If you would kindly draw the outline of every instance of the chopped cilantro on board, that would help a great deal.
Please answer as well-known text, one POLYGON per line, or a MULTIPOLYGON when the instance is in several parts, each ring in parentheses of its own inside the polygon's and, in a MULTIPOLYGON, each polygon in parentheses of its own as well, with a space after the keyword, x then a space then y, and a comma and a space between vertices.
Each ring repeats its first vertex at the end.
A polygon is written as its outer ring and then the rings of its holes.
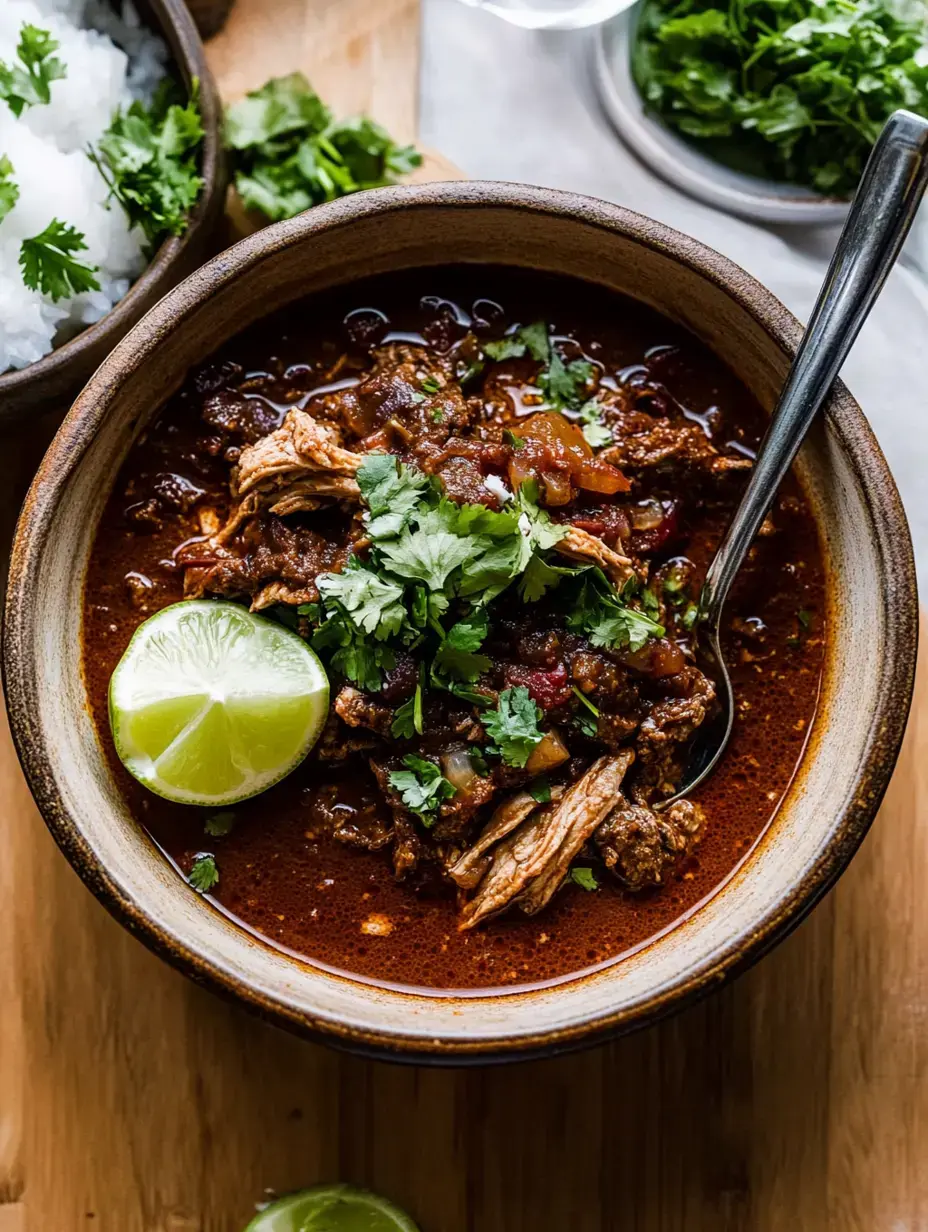
POLYGON ((421 164, 421 155, 411 146, 398 146, 384 129, 365 115, 337 121, 301 73, 272 79, 227 109, 226 117, 226 141, 231 153, 235 187, 246 209, 259 211, 272 221, 291 217, 311 206, 362 189, 392 184, 421 164))

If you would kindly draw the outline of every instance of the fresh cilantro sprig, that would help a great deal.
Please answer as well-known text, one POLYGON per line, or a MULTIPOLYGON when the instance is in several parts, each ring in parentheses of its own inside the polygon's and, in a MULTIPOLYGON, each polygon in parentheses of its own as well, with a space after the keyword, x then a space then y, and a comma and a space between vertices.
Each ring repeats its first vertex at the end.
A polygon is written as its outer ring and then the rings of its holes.
POLYGON ((639 19, 633 59, 634 77, 647 104, 682 135, 701 144, 709 155, 748 173, 803 184, 827 195, 850 196, 855 189, 873 142, 892 111, 904 107, 928 116, 928 70, 923 53, 924 31, 922 14, 901 15, 883 0, 776 0, 720 5, 710 0, 648 0, 639 19))
POLYGON ((27 107, 49 103, 51 99, 50 87, 53 81, 63 79, 66 75, 66 66, 51 54, 61 46, 50 31, 23 22, 16 50, 16 62, 10 65, 0 60, 0 99, 4 99, 17 119, 27 107))
POLYGON ((224 811, 208 816, 204 822, 204 832, 211 837, 223 837, 228 835, 234 827, 236 822, 236 813, 229 811, 224 811))
POLYGON ((602 409, 598 401, 594 398, 584 403, 580 410, 580 422, 583 436, 592 449, 600 449, 612 444, 614 439, 612 430, 602 420, 602 409))
POLYGON ((432 671, 441 681, 445 678, 472 684, 484 673, 491 669, 492 661, 488 656, 477 653, 488 635, 489 625, 487 613, 481 607, 453 625, 440 643, 432 664, 432 671))
POLYGON ((0 154, 0 221, 12 211, 19 197, 19 188, 13 179, 14 169, 12 164, 7 156, 0 154))
MULTIPOLYGON (((372 454, 365 457, 357 476, 366 510, 367 561, 352 557, 341 572, 319 575, 320 605, 298 609, 313 622, 312 645, 329 658, 330 666, 363 689, 376 692, 382 684, 382 672, 395 666, 397 650, 412 651, 424 666, 415 695, 396 710, 392 734, 402 739, 421 733, 425 689, 441 689, 482 708, 488 704, 484 693, 473 687, 492 666, 491 658, 480 652, 489 630, 487 605, 515 583, 523 600, 533 603, 555 585, 590 572, 589 566, 552 563, 546 555, 568 531, 538 505, 537 484, 527 479, 503 511, 477 504, 459 504, 446 498, 438 481, 391 455, 372 454)), ((644 612, 625 603, 599 570, 581 597, 571 617, 601 645, 638 647, 661 627, 644 612)))
POLYGON ((124 112, 118 109, 110 125, 96 146, 88 154, 108 186, 110 195, 123 208, 130 224, 141 228, 152 251, 167 237, 181 235, 188 225, 189 214, 200 194, 204 181, 199 172, 199 153, 204 134, 199 108, 198 83, 194 81, 189 100, 184 104, 176 100, 176 87, 168 78, 159 89, 149 107, 137 100, 124 112))
POLYGON ((501 691, 497 709, 485 712, 481 720, 488 735, 493 742, 490 751, 498 754, 505 765, 522 768, 527 764, 533 750, 541 741, 544 734, 538 725, 544 714, 525 686, 520 685, 501 691))
POLYGON ((187 878, 189 884, 199 893, 207 893, 215 888, 219 881, 219 873, 214 856, 209 853, 198 853, 194 860, 187 878))
POLYGON ((406 770, 389 772, 389 785, 399 793, 404 805, 420 819, 425 826, 430 827, 435 823, 437 813, 442 801, 456 795, 456 788, 443 776, 437 764, 414 754, 408 754, 403 759, 406 770))
POLYGON ((400 533, 407 524, 411 514, 421 500, 428 485, 428 477, 417 469, 400 462, 391 454, 371 454, 366 457, 357 477, 363 500, 367 507, 366 521, 368 533, 372 539, 384 539, 400 533))
POLYGON ((318 580, 319 591, 326 603, 327 608, 334 607, 349 615, 352 622, 360 632, 372 635, 381 642, 398 634, 409 618, 402 602, 404 590, 401 584, 382 576, 353 556, 340 573, 329 573, 321 575, 318 580))
POLYGON ((549 327, 543 322, 536 322, 500 339, 484 343, 484 351, 490 358, 498 361, 529 356, 541 365, 537 379, 537 383, 545 398, 545 404, 553 410, 579 410, 584 401, 585 393, 595 377, 595 367, 590 361, 580 358, 565 363, 558 348, 551 339, 549 327))
POLYGON ((599 883, 592 868, 588 866, 577 866, 571 869, 570 876, 572 882, 587 892, 591 892, 596 891, 599 887, 599 883))
POLYGON ((568 595, 565 618, 569 629, 584 634, 594 646, 613 649, 628 649, 634 652, 642 648, 649 638, 663 636, 666 629, 645 611, 632 606, 624 595, 619 595, 601 570, 594 568, 585 571, 577 580, 576 589, 568 595))
POLYGON ((362 189, 392 184, 421 164, 421 155, 411 146, 398 146, 384 129, 364 115, 337 122, 303 75, 298 73, 271 80, 228 109, 226 116, 226 139, 231 155, 236 189, 246 209, 260 211, 272 222, 290 217, 314 205, 362 189))
POLYGON ((83 264, 70 255, 87 248, 84 234, 55 218, 39 235, 23 240, 20 247, 19 262, 25 286, 51 297, 54 301, 87 291, 100 289, 96 267, 83 264))

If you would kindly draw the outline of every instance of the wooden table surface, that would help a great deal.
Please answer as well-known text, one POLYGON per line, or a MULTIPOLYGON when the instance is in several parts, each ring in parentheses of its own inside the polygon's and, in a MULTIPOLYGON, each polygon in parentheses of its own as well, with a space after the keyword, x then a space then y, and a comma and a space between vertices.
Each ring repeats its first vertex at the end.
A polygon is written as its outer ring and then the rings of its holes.
MULTIPOLYGON (((570 1058, 484 1070, 428 1070, 368 1062, 293 1039, 211 996, 163 965, 107 916, 55 849, 24 786, 5 727, 0 724, 0 1232, 239 1232, 269 1189, 281 1191, 323 1180, 344 1179, 374 1186, 410 1210, 426 1232, 825 1232, 925 1232, 928 1218, 928 669, 921 669, 904 753, 879 819, 840 886, 782 946, 740 981, 659 1027, 570 1058)), ((275 73, 302 66, 342 111, 365 106, 403 137, 413 134, 417 15, 413 0, 242 0, 211 50, 218 77, 230 98, 275 73)), ((4 441, 0 528, 10 520, 15 480, 31 467, 36 444, 4 441)))

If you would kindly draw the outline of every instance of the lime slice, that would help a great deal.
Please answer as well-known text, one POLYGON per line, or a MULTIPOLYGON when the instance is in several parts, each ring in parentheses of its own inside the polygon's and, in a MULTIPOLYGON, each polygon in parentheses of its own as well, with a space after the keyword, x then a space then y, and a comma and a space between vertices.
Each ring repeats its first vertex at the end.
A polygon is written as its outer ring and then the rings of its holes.
POLYGON ((259 793, 289 773, 306 756, 318 737, 328 713, 329 679, 317 657, 300 637, 270 619, 255 615, 236 603, 193 599, 163 609, 139 626, 111 678, 109 693, 110 721, 117 753, 128 770, 151 791, 180 803, 208 806, 227 805, 259 793))
POLYGON ((385 1199, 367 1191, 343 1184, 312 1187, 292 1194, 273 1203, 252 1220, 244 1232, 418 1232, 417 1227, 407 1215, 385 1199))

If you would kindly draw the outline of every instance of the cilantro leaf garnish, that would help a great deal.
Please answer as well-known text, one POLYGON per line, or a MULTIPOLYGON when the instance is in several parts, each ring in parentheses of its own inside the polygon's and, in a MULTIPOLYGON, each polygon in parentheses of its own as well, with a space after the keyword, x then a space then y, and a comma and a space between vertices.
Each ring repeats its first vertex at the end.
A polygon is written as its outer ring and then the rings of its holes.
POLYGON ((236 813, 229 811, 225 811, 211 815, 204 820, 204 830, 207 835, 214 837, 223 837, 230 833, 236 823, 236 813))
POLYGON ((484 351, 491 359, 500 360, 529 356, 542 365, 537 379, 548 406, 554 410, 578 409, 583 401, 582 394, 595 375, 595 367, 589 360, 575 359, 566 364, 550 337, 548 326, 543 322, 536 322, 498 340, 484 344, 484 351))
POLYGON ((417 527, 413 530, 406 526, 397 540, 379 545, 379 551, 385 565, 393 573, 402 578, 422 582, 431 592, 441 592, 453 571, 472 555, 472 544, 468 538, 458 536, 448 530, 448 517, 440 508, 417 514, 417 527))
POLYGON ((575 576, 584 570, 585 566, 554 565, 537 555, 533 555, 522 576, 519 585, 519 594, 528 602, 535 602, 551 589, 559 585, 564 578, 575 576))
POLYGON ((597 719, 600 717, 600 710, 576 685, 572 685, 571 690, 586 709, 597 719))
POLYGON ((604 448, 614 442, 613 431, 602 422, 600 404, 593 398, 584 403, 580 410, 580 418, 583 436, 592 449, 604 448))
POLYGON ((443 777, 439 768, 435 763, 413 754, 408 754, 403 759, 406 770, 389 772, 389 785, 400 794, 403 804, 428 827, 434 824, 441 802, 455 795, 457 789, 443 777))
POLYGON ((571 869, 570 876, 571 880, 578 886, 584 890, 590 892, 597 890, 599 887, 599 883, 594 873, 593 869, 587 866, 579 866, 571 869))
POLYGON ((571 630, 585 634, 594 646, 615 649, 629 649, 633 652, 639 650, 649 638, 663 636, 665 629, 644 611, 631 607, 597 567, 586 571, 580 576, 578 589, 570 597, 566 615, 566 623, 571 630))
POLYGON ((359 468, 356 478, 369 512, 367 534, 374 540, 398 535, 405 525, 428 485, 428 477, 416 469, 398 461, 395 456, 388 454, 368 454, 359 468))
POLYGON ((507 766, 525 767, 534 748, 543 739, 543 733, 538 726, 543 714, 526 687, 520 685, 504 690, 500 695, 497 709, 486 712, 481 718, 486 731, 494 743, 494 748, 507 766))
POLYGON ((12 211, 19 197, 19 187, 12 179, 14 168, 8 157, 0 154, 0 221, 12 211))
POLYGON ((398 739, 412 739, 416 733, 415 720, 415 714, 416 700, 415 696, 411 696, 395 710, 391 728, 391 735, 398 739))
POLYGON ((851 196, 873 143, 889 114, 901 106, 928 116, 928 69, 923 58, 924 24, 918 5, 907 14, 881 0, 787 0, 778 3, 719 5, 710 0, 649 0, 641 12, 632 60, 634 76, 646 104, 688 140, 700 143, 709 155, 740 170, 763 177, 804 184, 826 195, 851 196))
POLYGON ((13 114, 18 118, 27 107, 49 103, 51 98, 50 87, 53 81, 63 79, 66 75, 65 65, 51 54, 61 46, 50 32, 28 23, 23 23, 16 51, 17 62, 9 65, 0 60, 0 98, 6 101, 13 114))
POLYGON ((214 856, 209 853, 198 853, 194 860, 187 878, 189 884, 199 893, 206 893, 215 888, 219 881, 219 873, 214 856))
POLYGON ((359 630, 345 611, 336 607, 312 635, 311 642, 314 649, 324 653, 331 652, 330 666, 366 691, 378 691, 382 682, 382 671, 395 666, 395 653, 392 647, 375 641, 359 630))
POLYGON ((384 641, 398 633, 408 618, 402 602, 403 590, 401 585, 380 576, 353 555, 340 573, 324 573, 317 578, 318 589, 327 605, 337 603, 361 633, 374 635, 377 640, 384 641))
POLYGON ((246 209, 257 210, 273 221, 291 217, 311 206, 355 191, 393 183, 421 164, 421 157, 412 146, 398 146, 384 129, 364 115, 337 122, 303 75, 298 73, 273 79, 226 110, 226 140, 231 152, 236 189, 246 209))
POLYGON ((91 290, 99 290, 100 285, 96 277, 96 267, 85 265, 74 259, 70 254, 87 248, 84 234, 55 218, 39 235, 22 240, 20 249, 19 262, 25 286, 51 297, 54 301, 91 290))
POLYGON ((552 798, 550 784, 545 776, 540 776, 526 785, 525 789, 531 797, 539 803, 550 803, 552 798))
POLYGON ((540 375, 539 384, 543 391, 548 405, 557 410, 578 409, 583 401, 584 392, 594 376, 595 369, 592 363, 583 359, 576 359, 565 364, 556 348, 552 347, 550 362, 540 375))
POLYGON ((204 182, 198 171, 199 150, 204 134, 199 111, 197 81, 193 82, 190 100, 184 105, 175 100, 176 88, 168 79, 157 92, 150 108, 137 99, 124 113, 119 109, 96 147, 87 152, 109 188, 109 193, 122 207, 130 224, 142 228, 151 251, 167 236, 182 234, 187 227, 189 212, 196 203, 204 182))
POLYGON ((486 612, 481 608, 453 625, 440 645, 433 663, 433 670, 457 680, 472 683, 492 668, 492 659, 477 652, 488 634, 488 620, 486 612))

